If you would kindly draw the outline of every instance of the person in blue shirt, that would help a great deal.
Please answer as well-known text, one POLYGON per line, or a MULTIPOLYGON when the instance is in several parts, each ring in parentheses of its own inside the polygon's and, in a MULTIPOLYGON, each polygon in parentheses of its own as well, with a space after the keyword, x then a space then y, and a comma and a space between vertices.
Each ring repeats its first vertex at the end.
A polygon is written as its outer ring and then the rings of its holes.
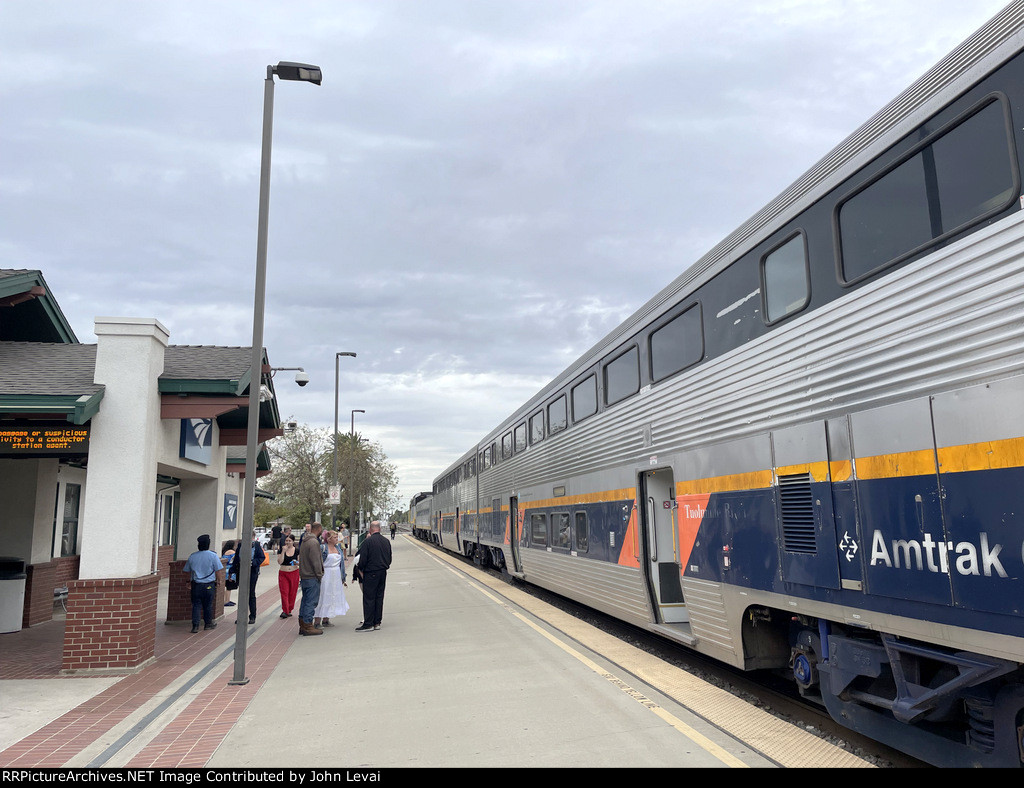
POLYGON ((224 571, 221 558, 210 549, 210 537, 205 534, 197 538, 198 550, 190 554, 182 570, 190 574, 192 609, 192 633, 198 633, 201 615, 205 623, 204 629, 214 629, 217 625, 213 619, 214 601, 218 575, 224 571))

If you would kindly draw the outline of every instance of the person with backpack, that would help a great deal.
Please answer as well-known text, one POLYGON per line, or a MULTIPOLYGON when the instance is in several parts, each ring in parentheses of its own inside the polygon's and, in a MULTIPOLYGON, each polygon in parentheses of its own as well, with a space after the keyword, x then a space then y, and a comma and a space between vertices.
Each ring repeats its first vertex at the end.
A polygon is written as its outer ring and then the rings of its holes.
MULTIPOLYGON (((256 588, 260 569, 266 558, 266 554, 256 538, 255 530, 250 534, 252 541, 252 550, 251 569, 249 587, 249 624, 256 624, 256 588)), ((239 564, 241 549, 236 549, 235 556, 231 566, 235 576, 240 577, 239 564)))

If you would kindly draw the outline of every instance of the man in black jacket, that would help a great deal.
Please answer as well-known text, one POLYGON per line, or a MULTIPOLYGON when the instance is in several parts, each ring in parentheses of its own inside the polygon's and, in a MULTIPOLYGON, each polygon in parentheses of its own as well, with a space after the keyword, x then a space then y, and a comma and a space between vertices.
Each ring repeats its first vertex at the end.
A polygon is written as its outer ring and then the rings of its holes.
POLYGON ((363 602, 363 622, 355 631, 360 632, 378 630, 381 624, 387 571, 391 564, 392 550, 390 542, 380 533, 381 525, 380 521, 373 521, 368 527, 368 535, 358 549, 355 560, 363 576, 362 588, 363 602))

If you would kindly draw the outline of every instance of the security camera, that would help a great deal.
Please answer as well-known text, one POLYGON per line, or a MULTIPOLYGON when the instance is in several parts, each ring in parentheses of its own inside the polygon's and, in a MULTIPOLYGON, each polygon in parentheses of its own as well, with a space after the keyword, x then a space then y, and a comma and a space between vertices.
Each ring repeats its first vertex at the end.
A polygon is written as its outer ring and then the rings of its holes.
POLYGON ((296 374, 295 378, 295 382, 301 387, 306 386, 310 379, 308 374, 301 371, 296 374))

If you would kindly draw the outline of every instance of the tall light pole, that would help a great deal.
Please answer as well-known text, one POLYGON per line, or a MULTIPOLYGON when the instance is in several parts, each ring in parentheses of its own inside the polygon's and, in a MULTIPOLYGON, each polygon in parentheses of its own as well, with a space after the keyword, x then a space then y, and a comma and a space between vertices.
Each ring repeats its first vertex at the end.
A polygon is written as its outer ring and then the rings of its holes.
MULTIPOLYGON (((356 353, 352 352, 337 352, 335 358, 335 365, 336 369, 335 384, 334 437, 333 468, 333 487, 338 490, 338 409, 339 387, 339 364, 341 356, 356 357, 356 353)), ((331 528, 335 528, 335 505, 332 500, 331 511, 331 528)))
POLYGON ((351 410, 350 443, 350 450, 352 454, 352 461, 350 465, 349 512, 350 548, 350 554, 352 546, 356 544, 358 536, 358 529, 354 519, 354 480, 355 458, 355 450, 356 446, 354 428, 354 415, 356 412, 365 413, 365 409, 351 410))
POLYGON ((318 66, 289 62, 281 62, 276 66, 268 65, 265 83, 256 271, 250 372, 244 495, 244 511, 239 561, 238 599, 233 677, 229 684, 245 684, 249 681, 245 674, 248 616, 243 614, 243 607, 247 605, 250 589, 252 552, 253 512, 255 492, 262 362, 269 204, 274 85, 275 74, 282 80, 310 82, 317 85, 321 84, 322 72, 318 66))

